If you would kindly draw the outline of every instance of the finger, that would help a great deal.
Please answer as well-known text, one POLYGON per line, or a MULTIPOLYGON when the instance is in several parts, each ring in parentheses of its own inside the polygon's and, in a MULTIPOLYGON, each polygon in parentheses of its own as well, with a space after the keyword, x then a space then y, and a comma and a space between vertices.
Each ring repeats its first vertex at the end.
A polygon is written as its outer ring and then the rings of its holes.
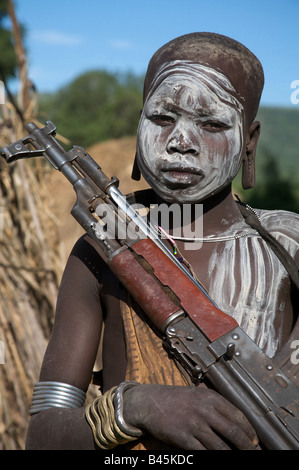
POLYGON ((230 443, 234 447, 240 450, 255 450, 257 443, 254 443, 254 437, 248 432, 246 428, 246 432, 242 429, 240 425, 235 422, 229 421, 226 419, 219 418, 217 424, 214 428, 214 431, 220 434, 226 442, 230 443))
POLYGON ((252 444, 253 448, 254 447, 258 446, 259 440, 255 430, 247 418, 242 414, 237 417, 236 422, 235 419, 232 423, 231 433, 235 433, 234 426, 236 423, 238 426, 238 429, 243 432, 241 432, 240 437, 244 438, 245 440, 245 436, 249 439, 252 444))
POLYGON ((244 437, 245 434, 250 440, 253 446, 256 447, 258 444, 259 440, 255 430, 247 418, 242 412, 229 402, 228 401, 226 406, 221 408, 217 407, 222 416, 231 423, 231 431, 229 431, 233 437, 239 428, 244 432, 240 436, 244 437), (236 432, 235 425, 237 425, 237 430, 236 432))
POLYGON ((181 448, 185 450, 207 450, 207 447, 203 445, 203 443, 199 441, 199 440, 195 438, 191 438, 187 443, 180 447, 181 448))
POLYGON ((205 449, 210 450, 231 450, 231 447, 222 439, 222 435, 221 437, 215 433, 210 429, 203 433, 202 431, 198 434, 197 438, 199 442, 203 445, 205 449))
POLYGON ((176 436, 166 440, 166 442, 179 448, 186 450, 208 450, 205 446, 197 436, 194 436, 192 432, 188 433, 184 432, 182 432, 176 435, 176 436))

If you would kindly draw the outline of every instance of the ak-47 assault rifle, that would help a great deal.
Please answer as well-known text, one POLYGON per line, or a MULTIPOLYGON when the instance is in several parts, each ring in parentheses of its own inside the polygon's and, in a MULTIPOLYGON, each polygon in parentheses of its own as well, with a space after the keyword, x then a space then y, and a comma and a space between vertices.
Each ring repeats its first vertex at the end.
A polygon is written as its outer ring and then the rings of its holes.
POLYGON ((76 146, 66 152, 55 138, 56 128, 49 120, 41 130, 33 122, 27 125, 28 136, 0 150, 8 163, 18 159, 42 155, 71 182, 77 195, 77 200, 71 212, 83 228, 98 244, 102 257, 138 304, 163 335, 170 352, 183 366, 194 382, 205 380, 243 412, 254 427, 264 448, 271 450, 299 449, 299 390, 286 374, 242 331, 234 319, 220 310, 208 295, 158 237, 153 227, 144 220, 119 191, 117 177, 108 178, 94 160, 80 147, 76 146), (117 233, 109 235, 109 217, 112 228, 126 224, 125 237, 117 233), (104 213, 100 207, 105 206, 104 213))

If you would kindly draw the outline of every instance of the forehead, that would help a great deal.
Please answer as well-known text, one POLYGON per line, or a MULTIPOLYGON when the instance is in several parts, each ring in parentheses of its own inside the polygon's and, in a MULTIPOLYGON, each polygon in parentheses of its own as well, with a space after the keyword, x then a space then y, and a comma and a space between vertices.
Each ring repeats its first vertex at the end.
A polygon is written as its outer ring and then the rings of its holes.
POLYGON ((186 73, 173 74, 164 79, 153 93, 148 99, 145 105, 146 109, 152 111, 161 109, 175 112, 180 110, 193 111, 202 116, 207 116, 231 113, 242 110, 237 105, 228 92, 222 89, 208 77, 204 81, 199 78, 186 73))

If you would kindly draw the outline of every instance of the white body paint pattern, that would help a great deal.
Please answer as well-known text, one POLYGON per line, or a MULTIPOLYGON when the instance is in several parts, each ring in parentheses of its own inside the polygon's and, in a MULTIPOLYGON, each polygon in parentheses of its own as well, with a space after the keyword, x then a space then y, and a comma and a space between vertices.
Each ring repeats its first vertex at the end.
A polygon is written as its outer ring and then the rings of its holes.
MULTIPOLYGON (((235 318, 239 325, 266 354, 273 357, 281 343, 281 334, 284 322, 284 311, 286 307, 283 301, 279 302, 279 294, 288 281, 288 274, 281 262, 258 234, 252 230, 252 236, 224 242, 217 243, 209 264, 209 279, 210 285, 206 286, 212 298, 221 309, 235 318), (242 274, 241 280, 237 281, 239 275, 234 275, 234 271, 240 269, 242 274), (274 321, 276 325, 274 329, 274 321)), ((299 248, 298 244, 299 236, 299 215, 284 211, 258 211, 262 225, 282 244, 293 257, 298 254, 299 248)), ((227 234, 240 233, 240 228, 233 227, 227 234)), ((242 229, 249 231, 246 223, 242 229)))

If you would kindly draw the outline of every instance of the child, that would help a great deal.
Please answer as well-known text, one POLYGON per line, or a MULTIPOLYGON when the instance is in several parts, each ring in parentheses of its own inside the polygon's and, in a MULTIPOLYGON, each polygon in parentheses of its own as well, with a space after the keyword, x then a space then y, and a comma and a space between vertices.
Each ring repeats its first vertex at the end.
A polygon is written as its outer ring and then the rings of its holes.
MULTIPOLYGON (((293 258, 298 257, 298 215, 282 211, 268 211, 245 208, 234 200, 231 191, 231 183, 242 165, 244 189, 253 187, 255 153, 261 125, 255 120, 263 85, 263 72, 260 62, 247 48, 232 39, 213 33, 194 33, 174 39, 157 51, 149 63, 144 86, 144 103, 138 131, 134 179, 141 173, 153 189, 135 195, 136 200, 148 204, 189 204, 193 210, 197 203, 203 206, 202 223, 203 233, 190 239, 183 236, 175 241, 180 252, 211 297, 222 310, 235 318, 248 335, 271 357, 281 351, 282 358, 287 357, 282 347, 295 335, 296 310, 291 293, 292 282, 283 264, 256 228, 260 224, 282 244, 293 258), (257 225, 249 224, 251 215, 257 225)), ((85 235, 76 244, 69 258, 61 284, 54 327, 41 371, 39 388, 55 399, 66 395, 71 404, 77 403, 77 408, 43 408, 32 416, 27 438, 27 448, 68 449, 109 448, 109 444, 138 449, 254 449, 257 445, 256 433, 243 414, 215 391, 202 384, 196 387, 191 385, 163 349, 159 333, 147 321, 140 309, 129 300, 119 283, 97 253, 97 245, 85 235), (84 395, 89 385, 101 334, 104 322, 102 389, 104 394, 90 406, 84 407, 84 395), (122 422, 115 424, 112 400, 115 394, 123 408, 122 422), (108 439, 101 436, 99 422, 109 427, 109 418, 113 421, 113 436, 108 439)))

